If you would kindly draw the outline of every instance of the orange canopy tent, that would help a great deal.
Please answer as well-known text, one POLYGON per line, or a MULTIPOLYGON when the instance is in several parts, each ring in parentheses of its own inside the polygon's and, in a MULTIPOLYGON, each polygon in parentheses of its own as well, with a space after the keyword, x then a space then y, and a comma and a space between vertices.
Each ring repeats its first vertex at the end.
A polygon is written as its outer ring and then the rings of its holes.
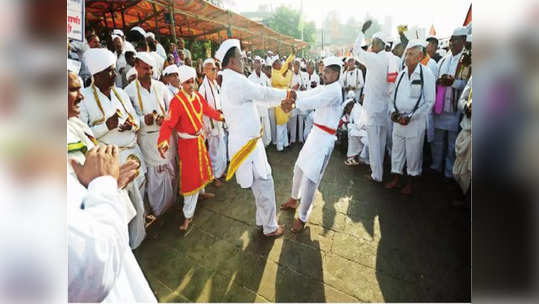
POLYGON ((136 25, 140 26, 146 30, 153 31, 156 35, 177 37, 199 40, 209 40, 219 43, 228 38, 236 38, 241 40, 243 48, 249 50, 260 50, 289 51, 293 48, 300 49, 307 47, 309 43, 276 32, 263 24, 249 19, 231 11, 220 8, 202 0, 86 0, 86 19, 88 23, 100 23, 108 29, 120 28, 125 31, 136 25))

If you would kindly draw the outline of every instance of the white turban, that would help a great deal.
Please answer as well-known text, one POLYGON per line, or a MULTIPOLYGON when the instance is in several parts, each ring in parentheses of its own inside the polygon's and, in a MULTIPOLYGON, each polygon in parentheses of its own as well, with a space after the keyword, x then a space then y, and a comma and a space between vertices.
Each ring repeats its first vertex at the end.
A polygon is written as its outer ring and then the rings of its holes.
POLYGON ((425 47, 427 46, 427 42, 423 40, 416 39, 414 40, 410 40, 407 45, 406 50, 411 48, 419 46, 424 48, 425 47))
POLYGON ((86 64, 91 75, 101 72, 108 68, 112 65, 114 66, 116 62, 116 56, 112 52, 107 49, 103 48, 91 48, 84 53, 83 57, 86 64))
POLYGON ((279 60, 279 56, 277 55, 274 56, 269 59, 270 61, 270 65, 273 65, 274 62, 278 60, 279 60))
POLYGON ((123 37, 125 36, 122 30, 118 29, 114 29, 112 33, 113 35, 117 35, 118 36, 123 37))
POLYGON ((210 63, 215 64, 215 60, 211 58, 208 58, 204 60, 203 65, 204 67, 205 65, 210 63))
POLYGON ((138 75, 136 69, 133 67, 127 71, 126 75, 126 79, 128 79, 133 75, 137 76, 138 75))
POLYGON ((163 75, 166 76, 170 74, 176 73, 179 74, 179 67, 174 64, 172 64, 168 66, 163 70, 163 75))
POLYGON ((132 30, 139 32, 142 36, 146 37, 146 32, 141 27, 137 26, 134 27, 130 30, 134 31, 132 30))
POLYGON ((223 42, 222 42, 220 46, 216 52, 214 57, 221 62, 223 61, 224 57, 228 51, 230 49, 236 46, 241 53, 241 49, 240 42, 238 39, 228 39, 223 42))
POLYGON ((325 67, 332 65, 337 65, 340 67, 342 66, 343 62, 341 59, 335 56, 331 56, 324 59, 323 62, 325 67))
POLYGON ((150 32, 147 32, 145 36, 146 38, 150 37, 154 40, 155 40, 155 36, 154 33, 150 32))
POLYGON ((141 60, 147 64, 153 66, 151 67, 155 68, 155 61, 153 55, 149 52, 137 52, 135 56, 136 58, 141 60))
POLYGON ((178 72, 180 83, 182 83, 188 80, 196 77, 196 71, 195 69, 191 67, 186 65, 183 65, 178 68, 178 72))
POLYGON ((74 73, 78 75, 80 70, 81 64, 81 62, 79 61, 73 60, 68 58, 67 61, 67 70, 74 73))
POLYGON ((112 34, 111 37, 112 41, 115 41, 113 40, 117 38, 121 40, 122 40, 122 37, 118 35, 114 34, 112 34))
POLYGON ((472 42, 472 34, 468 34, 466 38, 466 42, 472 42))
POLYGON ((453 32, 452 36, 466 36, 468 33, 468 28, 464 27, 457 27, 453 32))

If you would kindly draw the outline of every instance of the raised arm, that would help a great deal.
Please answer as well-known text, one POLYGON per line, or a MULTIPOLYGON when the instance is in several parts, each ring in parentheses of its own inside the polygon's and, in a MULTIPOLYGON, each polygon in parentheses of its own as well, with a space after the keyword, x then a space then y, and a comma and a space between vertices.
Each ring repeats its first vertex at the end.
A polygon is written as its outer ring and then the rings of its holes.
POLYGON ((168 111, 167 116, 164 120, 160 128, 160 130, 157 144, 159 149, 166 146, 168 150, 169 143, 168 141, 170 137, 172 132, 177 124, 181 115, 180 102, 176 96, 171 101, 170 107, 168 111))
POLYGON ((241 89, 240 93, 242 96, 241 100, 255 100, 261 103, 265 103, 271 106, 274 106, 280 104, 280 100, 285 98, 287 91, 285 90, 262 86, 247 79, 248 78, 243 78, 246 80, 241 83, 241 89))
POLYGON ((202 110, 204 115, 211 118, 211 119, 219 121, 223 121, 224 119, 222 114, 218 111, 212 108, 207 102, 202 95, 199 95, 200 101, 202 105, 202 110))
POLYGON ((327 106, 337 101, 340 96, 341 98, 341 92, 337 91, 337 89, 340 89, 340 86, 333 86, 331 87, 327 86, 322 89, 318 90, 313 94, 308 91, 302 92, 297 92, 296 107, 301 110, 304 111, 312 109, 315 109, 327 106), (302 94, 307 93, 309 94, 302 94))

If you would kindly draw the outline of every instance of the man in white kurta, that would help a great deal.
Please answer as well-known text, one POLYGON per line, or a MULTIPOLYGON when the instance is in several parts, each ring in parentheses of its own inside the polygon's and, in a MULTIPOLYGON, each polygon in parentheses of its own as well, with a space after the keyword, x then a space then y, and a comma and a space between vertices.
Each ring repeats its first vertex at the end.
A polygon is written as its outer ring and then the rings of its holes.
POLYGON ((423 66, 420 62, 423 57, 423 47, 420 41, 411 41, 405 55, 406 68, 399 73, 392 107, 392 115, 394 123, 392 136, 393 140, 393 147, 391 157, 391 170, 394 175, 393 180, 385 186, 389 189, 397 187, 399 183, 399 176, 403 174, 403 170, 406 163, 408 178, 408 184, 402 189, 401 193, 406 194, 411 194, 412 190, 413 180, 422 174, 422 156, 425 132, 426 121, 428 113, 433 107, 435 95, 435 79, 429 69, 423 66))
MULTIPOLYGON (((122 303, 151 302, 156 304, 157 301, 129 246, 129 237, 126 219, 126 205, 121 203, 122 199, 118 187, 117 176, 112 176, 112 170, 102 170, 104 166, 90 169, 88 165, 77 169, 77 175, 67 174, 67 220, 68 260, 68 302, 99 302, 122 303), (88 185, 83 185, 79 181, 84 176, 89 179, 88 185), (99 170, 96 174, 88 175, 89 171, 94 171, 99 170)), ((88 162, 95 167, 97 158, 101 157, 101 163, 114 162, 118 168, 118 153, 98 154, 91 150, 88 162)))
MULTIPOLYGON (((147 181, 146 187, 149 204, 155 216, 159 216, 163 213, 176 202, 177 179, 176 164, 176 154, 172 148, 167 154, 167 159, 162 159, 156 146, 159 133, 160 126, 168 110, 170 103, 172 97, 167 87, 161 82, 152 78, 153 72, 153 67, 155 63, 151 54, 146 52, 138 52, 136 56, 135 67, 137 71, 137 79, 133 81, 124 89, 128 96, 141 122, 141 126, 137 136, 137 140, 142 152, 147 169, 146 177, 147 181)), ((176 143, 172 134, 170 141, 172 143, 176 143)))
POLYGON ((309 217, 313 205, 314 195, 323 175, 336 141, 335 133, 343 111, 343 90, 339 79, 342 61, 336 57, 329 57, 324 60, 324 85, 310 91, 298 92, 295 106, 301 110, 315 109, 314 127, 300 152, 294 167, 294 174, 291 195, 290 199, 280 207, 284 210, 298 208, 296 200, 301 199, 298 218, 297 217, 291 230, 296 233, 302 230, 309 217))
POLYGON ((438 62, 439 68, 437 84, 446 88, 446 92, 443 101, 443 107, 440 114, 434 113, 434 138, 431 144, 432 154, 432 162, 431 169, 444 173, 445 178, 453 178, 452 172, 455 159, 455 145, 461 113, 458 109, 457 105, 460 95, 466 84, 466 80, 458 78, 458 73, 459 63, 464 50, 464 44, 467 32, 467 28, 459 27, 454 31, 450 41, 450 52, 438 62))
MULTIPOLYGON (((296 142, 296 140, 301 143, 305 142, 304 141, 304 131, 305 119, 307 115, 307 111, 303 111, 296 108, 291 111, 290 117, 287 123, 287 128, 290 135, 289 138, 289 144, 292 144, 296 142)), ((308 74, 300 70, 300 63, 299 59, 295 59, 292 66, 292 79, 289 87, 297 91, 303 91, 307 90, 308 85, 308 74)))
MULTIPOLYGON (((215 121, 208 117, 204 116, 204 132, 206 133, 208 142, 208 151, 211 162, 212 170, 215 177, 214 185, 219 188, 223 182, 219 179, 224 177, 227 166, 227 150, 226 133, 223 122, 215 121)), ((217 69, 214 59, 208 58, 203 62, 203 71, 205 76, 201 85, 198 90, 198 91, 206 100, 209 106, 218 111, 222 111, 222 107, 220 97, 220 86, 216 83, 217 69)))
MULTIPOLYGON (((239 40, 229 39, 223 42, 215 55, 216 59, 220 60, 224 69, 222 73, 223 79, 221 90, 221 100, 226 121, 229 127, 229 153, 232 160, 238 151, 252 140, 261 137, 261 128, 260 119, 257 113, 255 101, 268 103, 270 105, 278 105, 280 100, 285 98, 287 94, 286 90, 281 90, 258 85, 249 80, 242 74, 243 70, 239 40)), ((256 225, 263 227, 263 233, 267 236, 283 235, 284 227, 277 224, 274 184, 269 163, 268 163, 264 146, 260 140, 256 140, 254 150, 243 159, 235 172, 237 182, 243 188, 251 188, 255 197, 256 207, 256 225)))
MULTIPOLYGON (((311 90, 315 88, 319 85, 320 85, 320 79, 319 75, 315 72, 315 66, 314 62, 310 61, 307 65, 308 84, 307 89, 307 90, 311 90)), ((313 122, 314 110, 308 110, 305 119, 304 137, 304 141, 306 141, 309 134, 313 126, 313 122)))
POLYGON ((116 57, 113 53, 105 49, 89 49, 85 54, 84 59, 94 79, 93 84, 83 90, 84 99, 80 105, 80 119, 90 127, 98 142, 105 144, 117 145, 120 150, 120 162, 124 163, 128 159, 133 159, 140 163, 139 174, 127 187, 129 196, 134 205, 137 214, 129 224, 129 240, 131 248, 136 249, 146 236, 145 223, 144 197, 146 181, 146 166, 137 141, 137 131, 140 125, 140 120, 132 106, 128 95, 121 89, 114 86, 116 75, 114 68, 116 57))
MULTIPOLYGON (((257 111, 260 117, 263 128, 263 135, 262 139, 265 147, 266 147, 270 144, 272 139, 271 134, 271 124, 269 114, 269 109, 267 105, 263 103, 257 103, 257 111)), ((254 71, 249 75, 248 79, 262 86, 271 87, 271 82, 269 78, 262 71, 262 67, 264 64, 264 60, 258 56, 255 56, 254 61, 254 71)))
POLYGON ((347 70, 343 73, 343 77, 344 87, 346 92, 353 91, 358 101, 361 95, 364 84, 364 80, 362 71, 356 67, 355 61, 356 63, 355 58, 349 58, 348 61, 348 66, 347 70))
POLYGON ((361 47, 364 37, 364 32, 370 27, 370 21, 367 21, 364 25, 355 42, 353 52, 357 59, 366 66, 367 70, 364 89, 364 93, 365 97, 363 106, 366 112, 366 121, 368 137, 369 155, 369 160, 372 173, 368 179, 377 182, 382 182, 383 174, 383 165, 387 136, 388 114, 388 106, 391 91, 390 87, 392 83, 388 82, 389 57, 384 50, 385 44, 380 36, 373 38, 369 51, 365 51, 361 47))
POLYGON ((356 165, 360 163, 369 164, 368 159, 368 140, 365 122, 365 112, 362 105, 358 102, 354 102, 354 104, 350 114, 350 120, 347 126, 348 134, 348 139, 347 160, 345 161, 345 165, 356 165))

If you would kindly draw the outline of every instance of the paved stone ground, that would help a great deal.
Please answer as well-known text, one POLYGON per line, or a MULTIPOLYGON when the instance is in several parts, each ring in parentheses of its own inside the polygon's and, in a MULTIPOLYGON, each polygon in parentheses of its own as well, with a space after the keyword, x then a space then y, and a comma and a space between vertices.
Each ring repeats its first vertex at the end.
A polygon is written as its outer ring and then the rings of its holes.
MULTIPOLYGON (((405 197, 396 190, 388 191, 365 180, 364 175, 371 171, 365 166, 351 168, 343 165, 344 155, 336 147, 316 196, 311 218, 304 231, 297 236, 289 231, 293 218, 292 212, 278 212, 278 222, 287 225, 287 232, 284 237, 271 240, 265 239, 254 225, 255 209, 252 191, 239 188, 234 180, 217 190, 211 185, 208 190, 217 194, 217 198, 199 203, 192 226, 186 234, 177 229, 183 219, 178 209, 173 208, 158 222, 150 227, 149 236, 135 252, 137 258, 151 286, 160 302, 375 302, 441 301, 446 302, 470 301, 470 210, 453 208, 451 204, 456 195, 455 185, 444 183, 440 177, 427 172, 420 182, 421 192, 412 197, 405 197)), ((296 146, 284 153, 275 152, 273 148, 268 148, 268 156, 273 172, 278 206, 288 199, 292 181, 292 169, 300 147, 296 146)))

